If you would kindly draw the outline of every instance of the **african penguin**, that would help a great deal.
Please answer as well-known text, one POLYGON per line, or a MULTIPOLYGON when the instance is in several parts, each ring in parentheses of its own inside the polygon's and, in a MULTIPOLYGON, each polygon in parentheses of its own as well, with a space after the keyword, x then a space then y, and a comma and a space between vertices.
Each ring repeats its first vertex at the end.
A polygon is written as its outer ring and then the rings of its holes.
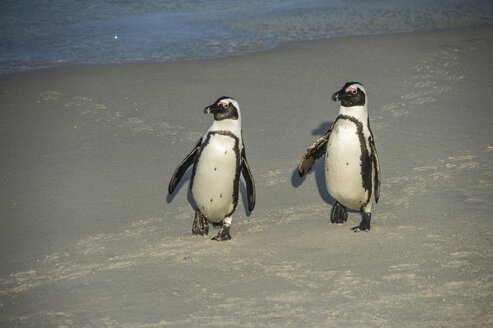
POLYGON ((308 148, 300 162, 298 169, 299 174, 302 178, 311 170, 315 161, 325 155, 325 179, 327 190, 336 201, 331 214, 331 222, 341 224, 347 220, 347 208, 362 211, 362 222, 357 226, 351 229, 355 231, 370 231, 371 210, 373 201, 378 202, 380 191, 380 170, 378 157, 372 132, 370 128, 365 87, 359 82, 347 82, 341 89, 332 95, 332 100, 341 102, 339 114, 327 133, 308 148))
POLYGON ((249 168, 245 154, 245 149, 242 137, 240 108, 238 103, 235 99, 228 97, 221 97, 203 110, 205 114, 212 113, 214 117, 213 123, 206 133, 199 141, 195 147, 177 167, 170 181, 168 191, 172 193, 188 168, 194 163, 190 185, 191 194, 197 206, 192 231, 193 235, 208 235, 208 220, 222 226, 214 240, 221 241, 231 239, 230 228, 232 217, 238 203, 240 172, 245 180, 249 211, 253 211, 255 204, 255 184, 249 168))

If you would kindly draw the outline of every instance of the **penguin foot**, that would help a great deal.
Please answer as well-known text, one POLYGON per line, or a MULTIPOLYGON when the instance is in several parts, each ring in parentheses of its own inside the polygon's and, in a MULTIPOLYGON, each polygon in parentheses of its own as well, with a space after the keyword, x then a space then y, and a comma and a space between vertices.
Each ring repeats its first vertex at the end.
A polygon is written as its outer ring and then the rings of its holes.
POLYGON ((224 222, 221 228, 216 236, 212 238, 212 240, 221 241, 231 240, 230 229, 230 224, 224 222))
POLYGON ((370 229, 371 213, 363 213, 363 217, 361 222, 360 225, 352 228, 350 229, 354 231, 354 232, 365 231, 369 231, 370 229))
POLYGON ((347 222, 348 213, 345 207, 338 202, 337 201, 332 210, 331 217, 331 223, 343 224, 346 220, 347 222))
POLYGON ((209 230, 209 225, 207 221, 207 219, 201 211, 197 209, 195 214, 195 218, 193 223, 192 232, 193 235, 207 235, 209 230))

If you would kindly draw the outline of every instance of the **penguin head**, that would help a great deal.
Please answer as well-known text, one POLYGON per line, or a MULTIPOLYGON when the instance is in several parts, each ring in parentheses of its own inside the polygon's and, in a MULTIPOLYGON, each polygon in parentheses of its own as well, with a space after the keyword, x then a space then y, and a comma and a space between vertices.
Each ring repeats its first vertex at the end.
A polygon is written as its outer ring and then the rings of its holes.
POLYGON ((231 120, 239 120, 239 112, 240 110, 238 102, 234 99, 230 97, 220 97, 211 105, 206 107, 204 110, 204 113, 207 114, 211 113, 214 114, 214 121, 231 120))
POLYGON ((331 99, 334 101, 340 101, 342 106, 347 107, 360 106, 364 106, 366 103, 366 93, 363 84, 356 82, 347 82, 342 88, 342 89, 338 91, 333 94, 331 99))

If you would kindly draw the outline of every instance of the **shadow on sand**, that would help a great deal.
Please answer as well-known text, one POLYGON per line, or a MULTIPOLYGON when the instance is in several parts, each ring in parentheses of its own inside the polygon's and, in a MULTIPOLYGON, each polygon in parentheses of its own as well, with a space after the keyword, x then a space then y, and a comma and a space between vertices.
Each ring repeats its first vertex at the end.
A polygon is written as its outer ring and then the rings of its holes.
MULTIPOLYGON (((316 161, 312 169, 308 174, 313 174, 314 171, 317 188, 322 199, 327 203, 331 205, 335 205, 335 201, 329 194, 325 185, 324 159, 326 157, 323 157, 316 161)), ((312 131, 312 135, 317 137, 312 141, 314 142, 328 131, 328 130, 332 125, 333 121, 328 121, 320 124, 319 127, 312 131)), ((305 178, 301 178, 298 172, 298 168, 295 168, 292 174, 291 181, 292 185, 296 188, 302 184, 305 178)), ((307 149, 308 147, 311 145, 307 145, 307 149)))

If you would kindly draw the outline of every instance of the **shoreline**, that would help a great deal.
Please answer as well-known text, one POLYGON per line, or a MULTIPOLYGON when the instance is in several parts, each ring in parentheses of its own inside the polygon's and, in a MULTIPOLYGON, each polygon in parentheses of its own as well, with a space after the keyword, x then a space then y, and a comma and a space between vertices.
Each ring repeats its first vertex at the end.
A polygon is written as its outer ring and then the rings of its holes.
POLYGON ((332 40, 351 38, 377 37, 381 37, 397 35, 403 35, 432 32, 449 31, 465 29, 487 28, 493 26, 493 24, 487 23, 477 23, 469 25, 461 26, 426 28, 420 30, 410 31, 403 31, 387 32, 380 34, 345 35, 320 39, 303 40, 285 41, 281 41, 265 49, 254 50, 236 54, 222 56, 182 59, 163 61, 142 61, 115 63, 63 63, 57 64, 53 63, 47 64, 38 68, 17 71, 0 74, 1 76, 34 72, 62 68, 93 66, 98 66, 129 65, 170 64, 176 63, 214 60, 218 60, 237 57, 259 54, 272 51, 287 44, 295 43, 314 42, 322 42, 332 40))

